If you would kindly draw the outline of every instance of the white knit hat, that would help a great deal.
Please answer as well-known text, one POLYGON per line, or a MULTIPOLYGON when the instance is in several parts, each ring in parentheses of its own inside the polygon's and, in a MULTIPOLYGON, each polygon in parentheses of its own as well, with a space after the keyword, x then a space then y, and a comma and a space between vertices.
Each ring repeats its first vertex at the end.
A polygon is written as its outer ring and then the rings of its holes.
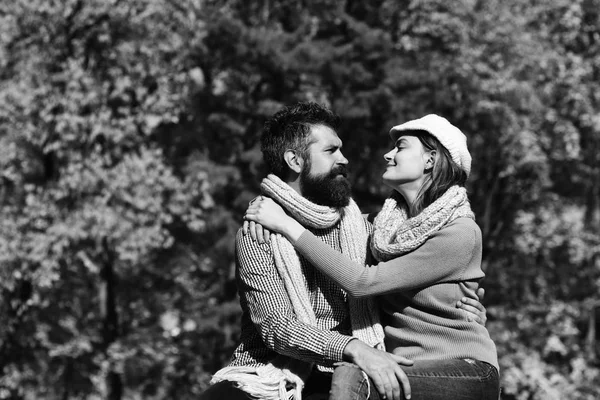
POLYGON ((394 126, 390 131, 390 135, 394 141, 400 136, 402 131, 417 130, 425 131, 437 138, 440 142, 449 152, 453 161, 462 169, 466 172, 467 176, 470 174, 472 159, 467 147, 467 138, 458 128, 453 125, 446 119, 435 114, 429 114, 424 117, 406 122, 400 125, 394 126))

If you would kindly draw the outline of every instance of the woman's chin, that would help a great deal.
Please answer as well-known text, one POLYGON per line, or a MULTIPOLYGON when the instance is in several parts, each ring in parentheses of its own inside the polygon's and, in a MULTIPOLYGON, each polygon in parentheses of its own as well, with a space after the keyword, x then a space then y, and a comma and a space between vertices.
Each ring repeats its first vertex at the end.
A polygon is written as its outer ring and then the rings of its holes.
POLYGON ((394 186, 394 182, 395 181, 391 180, 385 176, 385 173, 384 173, 381 178, 382 183, 387 186, 392 187, 394 186))

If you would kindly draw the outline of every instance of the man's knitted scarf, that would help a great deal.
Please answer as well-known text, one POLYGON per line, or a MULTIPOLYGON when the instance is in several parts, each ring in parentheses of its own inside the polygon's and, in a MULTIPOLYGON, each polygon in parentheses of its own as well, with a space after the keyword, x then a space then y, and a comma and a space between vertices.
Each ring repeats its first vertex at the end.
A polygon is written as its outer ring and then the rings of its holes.
POLYGON ((440 197, 415 217, 409 218, 404 200, 400 201, 399 194, 395 193, 387 199, 374 221, 374 231, 371 243, 371 250, 374 257, 380 261, 387 261, 413 250, 420 246, 435 233, 447 224, 461 217, 475 219, 467 197, 466 189, 455 185, 450 188, 440 197))
MULTIPOLYGON (((342 252, 356 262, 364 264, 366 259, 368 233, 361 213, 355 202, 351 200, 348 206, 340 210, 312 203, 274 175, 270 174, 263 181, 261 185, 262 191, 277 202, 302 225, 310 228, 323 229, 330 228, 340 223, 340 241, 342 252)), ((232 381, 237 387, 256 398, 272 400, 300 400, 304 382, 311 372, 314 365, 310 363, 279 355, 267 365, 255 367, 226 367, 218 371, 210 383, 214 383, 224 380, 232 381)), ((307 288, 306 278, 303 274, 299 257, 292 244, 282 235, 276 234, 271 236, 270 242, 277 270, 282 279, 297 318, 302 322, 316 326, 317 322, 307 288)), ((370 345, 384 350, 383 340, 384 332, 379 320, 379 313, 373 299, 356 299, 349 297, 348 302, 353 336, 370 345)))

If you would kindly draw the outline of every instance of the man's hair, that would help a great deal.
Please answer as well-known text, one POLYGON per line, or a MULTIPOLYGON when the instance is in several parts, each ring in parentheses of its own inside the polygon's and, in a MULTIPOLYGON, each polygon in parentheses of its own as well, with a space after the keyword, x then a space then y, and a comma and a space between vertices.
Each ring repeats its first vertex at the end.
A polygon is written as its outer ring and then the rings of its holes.
POLYGON ((411 135, 418 138, 426 151, 436 150, 437 154, 432 170, 423 185, 420 189, 414 202, 410 208, 410 212, 411 216, 415 216, 432 203, 439 198, 452 186, 457 185, 464 187, 468 177, 465 171, 453 161, 449 151, 442 145, 440 141, 426 131, 420 131, 416 130, 403 132, 403 135, 411 135))
POLYGON ((261 139, 261 149, 264 161, 269 171, 284 180, 287 176, 289 169, 283 157, 286 150, 290 149, 295 151, 309 163, 308 150, 311 143, 310 138, 311 127, 315 125, 325 125, 336 131, 340 123, 340 117, 330 110, 316 103, 310 102, 301 102, 283 109, 275 114, 265 123, 261 139))

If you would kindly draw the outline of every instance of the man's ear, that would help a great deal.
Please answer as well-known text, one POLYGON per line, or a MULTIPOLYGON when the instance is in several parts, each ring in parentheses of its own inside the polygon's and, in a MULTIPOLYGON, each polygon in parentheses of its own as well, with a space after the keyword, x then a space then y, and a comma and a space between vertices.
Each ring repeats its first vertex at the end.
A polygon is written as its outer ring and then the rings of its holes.
POLYGON ((299 174, 301 171, 304 164, 304 160, 296 151, 288 149, 284 154, 284 159, 289 168, 293 171, 299 174))

